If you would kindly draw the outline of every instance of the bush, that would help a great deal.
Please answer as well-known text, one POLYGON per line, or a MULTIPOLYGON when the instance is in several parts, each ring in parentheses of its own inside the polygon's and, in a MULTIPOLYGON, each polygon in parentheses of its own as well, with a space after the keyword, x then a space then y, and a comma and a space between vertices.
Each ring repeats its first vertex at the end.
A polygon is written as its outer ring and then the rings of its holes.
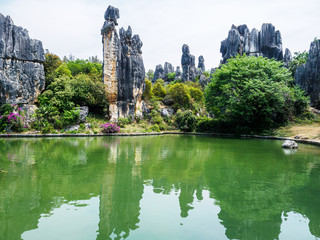
POLYGON ((191 132, 195 130, 197 120, 196 119, 191 110, 184 111, 178 110, 176 114, 176 118, 175 122, 176 122, 178 128, 183 131, 187 132, 191 132))
POLYGON ((166 95, 166 91, 162 84, 160 82, 156 82, 156 83, 152 88, 152 94, 159 99, 163 99, 166 95))
POLYGON ((150 129, 152 130, 150 131, 159 132, 160 132, 160 129, 158 124, 154 124, 150 129))
POLYGON ((102 131, 104 133, 116 133, 120 132, 120 127, 115 124, 110 123, 106 123, 106 124, 101 125, 102 131))
POLYGON ((237 131, 246 133, 259 132, 277 127, 291 120, 296 111, 301 112, 305 111, 308 104, 308 100, 298 88, 291 89, 288 84, 292 82, 292 78, 288 69, 282 67, 282 63, 277 61, 261 57, 248 57, 244 55, 229 59, 228 62, 215 72, 211 81, 205 90, 205 99, 207 110, 215 116, 219 120, 223 122, 227 122, 237 126, 237 131))
POLYGON ((168 92, 168 97, 173 100, 174 104, 173 107, 176 109, 188 109, 190 106, 190 102, 191 98, 189 89, 188 88, 185 84, 181 83, 176 83, 171 85, 168 92))
POLYGON ((11 130, 17 132, 22 132, 28 126, 23 125, 23 119, 22 112, 21 108, 17 105, 15 104, 9 105, 11 104, 5 104, 1 106, 0 111, 0 132, 7 132, 11 130))
POLYGON ((145 82, 145 89, 143 95, 143 99, 148 101, 149 100, 153 97, 152 86, 152 82, 146 79, 145 82))

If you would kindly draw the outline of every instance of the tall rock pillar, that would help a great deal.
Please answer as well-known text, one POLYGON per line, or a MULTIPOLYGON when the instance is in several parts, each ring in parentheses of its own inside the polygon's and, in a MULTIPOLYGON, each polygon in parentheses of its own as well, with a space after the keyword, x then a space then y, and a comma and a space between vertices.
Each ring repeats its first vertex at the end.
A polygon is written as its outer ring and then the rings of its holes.
POLYGON ((118 100, 118 72, 120 57, 120 41, 115 27, 118 25, 117 20, 120 16, 119 13, 119 9, 109 6, 104 16, 105 20, 104 24, 101 31, 102 36, 103 48, 103 82, 105 85, 105 92, 106 90, 109 106, 109 116, 112 120, 117 119, 118 115, 117 98, 118 100))
POLYGON ((143 44, 138 35, 132 36, 132 28, 129 26, 126 32, 122 27, 118 35, 116 28, 117 24, 117 20, 120 17, 118 9, 111 6, 109 6, 105 14, 105 22, 101 30, 103 46, 103 80, 109 103, 109 117, 111 121, 116 122, 119 117, 123 118, 130 116, 142 116, 142 110, 143 106, 142 97, 145 85, 145 71, 141 49, 143 44))

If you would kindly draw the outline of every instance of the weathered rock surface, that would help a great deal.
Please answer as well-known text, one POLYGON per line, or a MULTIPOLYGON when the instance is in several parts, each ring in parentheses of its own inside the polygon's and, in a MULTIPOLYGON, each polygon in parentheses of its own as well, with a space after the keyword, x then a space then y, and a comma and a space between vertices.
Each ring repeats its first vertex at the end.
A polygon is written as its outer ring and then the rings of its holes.
POLYGON ((295 149, 299 148, 298 147, 298 145, 295 141, 289 140, 284 140, 286 141, 282 144, 282 148, 295 149))
POLYGON ((203 55, 199 56, 198 61, 198 67, 203 73, 205 70, 205 66, 204 61, 205 61, 203 56, 201 56, 203 55))
POLYGON ((78 122, 78 124, 83 123, 85 123, 87 117, 89 113, 89 107, 85 106, 81 106, 83 107, 77 107, 77 110, 79 110, 79 116, 77 124, 78 122))
POLYGON ((165 62, 164 67, 164 79, 162 79, 166 82, 170 81, 169 80, 167 76, 169 73, 173 73, 175 72, 174 69, 173 65, 171 63, 165 62))
POLYGON ((19 103, 27 105, 32 105, 37 97, 44 88, 45 82, 45 76, 43 64, 45 57, 41 41, 35 40, 30 38, 27 30, 21 27, 15 26, 13 22, 9 16, 6 17, 0 14, 0 100, 2 104, 7 103, 19 103))
POLYGON ((169 80, 167 76, 170 73, 175 73, 173 65, 171 63, 165 62, 164 67, 161 64, 157 65, 155 70, 154 75, 153 82, 154 82, 159 79, 161 79, 165 81, 165 82, 169 82, 169 80))
POLYGON ((109 6, 105 14, 105 22, 101 30, 103 46, 103 81, 105 85, 109 103, 109 116, 111 121, 115 121, 120 117, 125 117, 137 115, 142 116, 141 107, 142 109, 142 96, 145 85, 145 71, 141 49, 143 44, 138 35, 132 36, 132 30, 130 25, 126 31, 122 27, 119 31, 119 36, 115 27, 118 25, 117 20, 120 17, 118 9, 111 6, 109 6))
POLYGON ((182 75, 181 70, 180 66, 177 66, 175 72, 175 78, 177 79, 181 79, 181 73, 182 75))
POLYGON ((224 63, 230 58, 240 54, 240 55, 244 54, 251 56, 263 56, 269 58, 273 58, 277 60, 283 60, 283 55, 282 40, 280 31, 275 31, 275 27, 271 24, 263 24, 260 32, 254 29, 250 32, 246 24, 235 27, 237 26, 232 25, 232 27, 228 34, 228 38, 221 42, 220 52, 222 53, 222 63, 224 63))
POLYGON ((185 44, 184 44, 182 48, 182 52, 183 52, 181 60, 182 70, 182 79, 184 82, 188 81, 192 81, 196 75, 195 58, 196 57, 190 54, 189 46, 185 44))
POLYGON ((164 70, 162 65, 160 64, 158 65, 157 65, 155 70, 153 80, 152 82, 154 82, 159 79, 163 79, 164 77, 164 70))
POLYGON ((285 50, 284 59, 283 57, 284 66, 288 68, 290 63, 293 60, 292 55, 289 49, 287 47, 285 50))
POLYGON ((320 110, 320 40, 316 40, 311 43, 308 57, 307 62, 303 65, 298 67, 295 74, 295 83, 301 87, 304 91, 310 95, 311 105, 316 108, 320 110))

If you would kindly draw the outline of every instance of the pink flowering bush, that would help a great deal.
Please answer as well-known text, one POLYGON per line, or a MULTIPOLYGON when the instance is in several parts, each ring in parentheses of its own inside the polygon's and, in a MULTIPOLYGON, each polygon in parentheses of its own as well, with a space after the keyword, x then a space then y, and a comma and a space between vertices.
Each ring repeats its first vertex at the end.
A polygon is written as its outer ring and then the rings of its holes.
POLYGON ((106 123, 106 124, 101 125, 102 131, 104 133, 119 133, 120 131, 120 127, 115 124, 110 123, 106 123))
POLYGON ((0 109, 0 132, 7 132, 10 130, 21 132, 25 129, 29 127, 23 124, 22 110, 21 109, 18 105, 14 104, 10 105, 8 104, 4 104, 0 109))

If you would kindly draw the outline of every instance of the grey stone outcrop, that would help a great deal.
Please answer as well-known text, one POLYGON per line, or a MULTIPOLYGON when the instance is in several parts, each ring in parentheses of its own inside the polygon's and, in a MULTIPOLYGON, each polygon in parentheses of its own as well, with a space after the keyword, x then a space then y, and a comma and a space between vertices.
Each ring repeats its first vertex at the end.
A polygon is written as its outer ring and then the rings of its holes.
POLYGON ((202 70, 200 71, 203 72, 205 71, 205 66, 204 62, 205 62, 204 58, 201 54, 201 56, 199 56, 198 61, 198 69, 202 70))
POLYGON ((117 33, 116 26, 118 25, 117 20, 120 16, 118 9, 111 6, 109 6, 105 14, 105 21, 101 31, 103 46, 103 81, 105 85, 109 104, 109 117, 112 121, 116 121, 120 117, 136 116, 134 115, 142 116, 142 96, 145 85, 145 69, 142 56, 142 49, 143 44, 138 35, 133 35, 130 25, 127 30, 121 29, 117 33))
POLYGON ((295 83, 301 87, 309 96, 310 94, 311 105, 316 108, 320 110, 320 40, 316 40, 311 43, 308 57, 307 62, 303 65, 298 67, 295 73, 295 83))
POLYGON ((195 78, 196 74, 195 60, 195 56, 191 55, 190 53, 189 46, 185 44, 184 44, 182 48, 182 56, 181 60, 182 70, 182 79, 185 83, 187 81, 191 81, 195 78))
POLYGON ((78 124, 83 123, 85 123, 87 117, 89 113, 89 107, 85 106, 80 106, 82 107, 77 107, 77 109, 79 112, 79 117, 77 122, 78 124))
POLYGON ((164 70, 162 65, 160 64, 158 65, 157 65, 155 70, 154 75, 152 82, 154 82, 159 79, 163 79, 164 77, 164 70))
POLYGON ((45 60, 44 50, 41 41, 32 39, 30 38, 27 30, 15 25, 9 16, 6 17, 0 14, 0 104, 8 103, 15 104, 33 105, 35 100, 44 88, 45 84, 45 76, 43 63, 45 60))
POLYGON ((287 47, 285 50, 284 59, 283 57, 284 66, 288 68, 290 63, 293 60, 292 55, 289 49, 287 47))
POLYGON ((170 73, 175 73, 174 68, 172 64, 168 62, 165 62, 164 67, 161 64, 157 65, 155 70, 154 75, 153 82, 154 82, 159 79, 161 79, 165 81, 165 82, 169 82, 168 75, 170 73))
POLYGON ((222 53, 222 63, 225 63, 229 58, 234 57, 238 54, 242 55, 245 54, 251 56, 261 56, 269 58, 273 58, 279 61, 283 60, 284 57, 283 54, 282 40, 280 31, 276 31, 274 26, 270 23, 266 24, 265 22, 262 26, 260 31, 253 29, 250 31, 246 24, 238 26, 231 25, 232 27, 228 34, 228 38, 221 42, 220 52, 222 53))
POLYGON ((283 144, 282 143, 282 148, 292 149, 296 149, 298 148, 298 144, 294 141, 290 140, 285 140, 283 144))

